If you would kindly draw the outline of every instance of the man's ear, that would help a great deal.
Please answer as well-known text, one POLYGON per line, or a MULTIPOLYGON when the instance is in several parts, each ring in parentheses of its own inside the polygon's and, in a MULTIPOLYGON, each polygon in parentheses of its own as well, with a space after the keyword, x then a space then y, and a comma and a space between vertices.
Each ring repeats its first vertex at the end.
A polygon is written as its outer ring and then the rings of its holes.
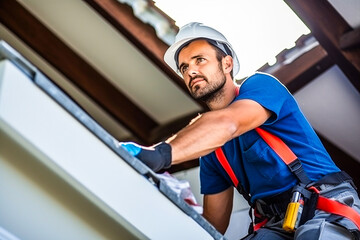
POLYGON ((223 69, 224 73, 230 73, 232 71, 233 67, 233 58, 231 56, 227 55, 228 56, 225 56, 222 60, 223 69))

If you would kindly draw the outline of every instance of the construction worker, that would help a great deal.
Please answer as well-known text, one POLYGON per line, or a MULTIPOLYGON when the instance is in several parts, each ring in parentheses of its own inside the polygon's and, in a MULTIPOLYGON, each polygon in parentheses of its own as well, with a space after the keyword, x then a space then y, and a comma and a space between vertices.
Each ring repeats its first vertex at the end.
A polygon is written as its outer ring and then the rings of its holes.
POLYGON ((295 100, 285 87, 273 76, 258 72, 247 78, 239 87, 233 79, 239 70, 239 61, 231 45, 220 32, 203 24, 194 22, 182 27, 176 37, 175 41, 166 52, 164 57, 165 61, 172 69, 180 74, 192 96, 205 102, 211 111, 205 113, 199 116, 188 125, 166 141, 150 147, 141 146, 131 142, 122 143, 123 147, 155 171, 192 159, 200 158, 200 169, 201 191, 204 195, 203 208, 203 216, 220 232, 224 234, 228 226, 232 208, 234 187, 246 198, 253 209, 254 224, 249 230, 248 239, 352 239, 359 236, 359 222, 360 200, 350 177, 336 166, 323 146, 315 132, 300 110, 295 100), (330 198, 341 205, 340 213, 328 210, 332 205, 322 201, 330 198), (266 138, 266 134, 273 136, 283 145, 287 146, 289 150, 276 149, 275 140, 266 138), (289 164, 280 153, 290 150, 294 157, 289 164))

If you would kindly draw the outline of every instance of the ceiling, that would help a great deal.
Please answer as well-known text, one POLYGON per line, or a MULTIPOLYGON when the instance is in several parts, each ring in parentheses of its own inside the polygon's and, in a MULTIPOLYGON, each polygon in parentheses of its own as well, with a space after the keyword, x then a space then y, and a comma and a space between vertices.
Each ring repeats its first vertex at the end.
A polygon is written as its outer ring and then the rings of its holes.
MULTIPOLYGON (((57 84, 109 132, 120 141, 134 140, 142 144, 152 144, 166 138, 186 125, 190 119, 207 109, 203 103, 194 101, 189 95, 180 77, 165 64, 162 57, 178 28, 172 19, 156 7, 152 1, 83 0, 83 1, 27 0, 19 1, 0 1, 0 37, 9 43, 57 84)), ((333 66, 337 65, 358 95, 360 91, 360 54, 358 37, 360 22, 358 14, 360 7, 360 0, 343 1, 339 0, 318 1, 284 0, 313 32, 309 35, 300 37, 294 49, 286 49, 277 56, 277 63, 272 66, 266 64, 259 70, 273 74, 277 77, 295 94, 333 66)), ((321 133, 322 139, 334 158, 339 159, 350 169, 358 166, 357 157, 348 153, 332 139, 321 133)), ((195 159, 182 165, 173 167, 172 172, 199 165, 195 159)))
MULTIPOLYGON (((178 118, 201 110, 200 106, 189 97, 184 91, 175 84, 153 63, 135 46, 115 28, 110 24, 90 6, 84 1, 60 1, 26 0, 21 2, 26 9, 37 18, 55 35, 91 67, 96 71, 117 91, 121 92, 125 97, 139 108, 150 120, 154 126, 161 125, 178 118)), ((125 138, 131 135, 126 129, 118 129, 119 122, 115 122, 108 128, 115 128, 117 138, 125 138)), ((56 76, 49 76, 67 91, 71 91, 68 86, 69 78, 56 76)), ((84 84, 92 85, 92 79, 84 79, 84 84)), ((46 42, 46 48, 52 48, 51 42, 46 42)), ((81 104, 93 108, 97 107, 90 104, 81 104)), ((107 101, 117 101, 115 97, 107 101)), ((77 67, 68 63, 68 67, 77 67)), ((131 7, 125 6, 129 12, 131 7)), ((139 138, 144 142, 143 136, 139 138)), ((78 94, 72 95, 77 98, 78 94)), ((90 111, 98 112, 94 109, 90 111)))

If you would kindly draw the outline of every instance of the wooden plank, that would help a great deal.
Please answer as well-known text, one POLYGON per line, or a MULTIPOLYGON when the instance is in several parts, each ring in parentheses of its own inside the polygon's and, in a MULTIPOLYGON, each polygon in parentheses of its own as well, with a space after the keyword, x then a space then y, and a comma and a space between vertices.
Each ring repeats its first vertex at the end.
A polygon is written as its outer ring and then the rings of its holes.
POLYGON ((282 81, 283 84, 287 85, 291 82, 292 82, 305 72, 310 68, 315 65, 323 59, 327 57, 326 51, 320 46, 319 45, 314 48, 303 54, 291 62, 292 63, 282 65, 278 70, 273 73, 278 79, 282 81))
POLYGON ((271 74, 278 78, 289 90, 292 93, 294 93, 301 88, 314 79, 334 64, 329 57, 324 49, 319 45, 298 57, 290 63, 281 65, 283 63, 279 62, 280 67, 269 71, 269 67, 267 64, 258 70, 263 71, 271 74))
POLYGON ((120 123, 129 129, 142 143, 150 144, 149 140, 149 135, 152 130, 158 126, 156 122, 115 87, 102 75, 63 42, 34 16, 19 3, 16 1, 0 1, 0 21, 11 31, 71 81, 94 100, 98 104, 102 107, 120 123))
POLYGON ((355 48, 345 51, 340 48, 340 39, 343 35, 345 33, 352 30, 349 25, 327 0, 285 0, 285 1, 309 28, 320 44, 327 52, 329 56, 336 65, 338 65, 357 90, 360 92, 360 48, 355 48))

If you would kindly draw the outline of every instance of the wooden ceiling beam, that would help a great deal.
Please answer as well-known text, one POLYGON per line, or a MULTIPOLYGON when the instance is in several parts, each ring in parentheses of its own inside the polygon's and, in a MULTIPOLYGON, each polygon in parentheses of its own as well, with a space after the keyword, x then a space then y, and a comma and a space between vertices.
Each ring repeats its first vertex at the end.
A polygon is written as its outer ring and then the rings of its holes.
POLYGON ((159 127, 157 123, 115 87, 101 74, 77 54, 53 33, 42 23, 17 1, 0 1, 0 22, 16 35, 31 48, 84 92, 111 115, 120 123, 126 127, 138 138, 145 143, 150 144, 149 139, 152 129, 159 127))
POLYGON ((285 64, 279 62, 280 66, 272 70, 267 63, 258 70, 261 71, 266 72, 273 75, 281 81, 288 88, 291 93, 294 93, 301 88, 314 79, 334 64, 328 56, 325 50, 319 45, 318 45, 295 59, 291 63, 285 64))
POLYGON ((187 126, 190 122, 193 119, 200 113, 198 112, 194 112, 178 118, 174 120, 164 124, 153 130, 151 134, 154 143, 155 142, 163 141, 165 140, 179 131, 183 128, 187 126))
POLYGON ((190 169, 194 168, 199 166, 199 159, 195 159, 193 160, 192 160, 175 165, 173 165, 169 168, 161 171, 159 173, 165 172, 165 171, 170 173, 174 173, 190 169))
MULTIPOLYGON (((169 46, 161 40, 156 34, 155 29, 151 26, 142 22, 140 19, 134 16, 133 9, 128 5, 115 0, 85 0, 88 4, 116 29, 132 43, 147 57, 166 75, 187 95, 191 97, 189 92, 181 77, 168 66, 163 59, 164 54, 169 46)), ((208 107, 202 102, 198 101, 199 105, 206 109, 208 107)))
POLYGON ((284 0, 289 6, 309 28, 322 47, 326 50, 329 56, 336 65, 338 65, 343 72, 358 91, 360 92, 360 48, 352 48, 348 50, 342 50, 340 46, 341 37, 346 33, 352 31, 352 29, 349 25, 327 0, 319 0, 315 1, 309 0, 284 0))

